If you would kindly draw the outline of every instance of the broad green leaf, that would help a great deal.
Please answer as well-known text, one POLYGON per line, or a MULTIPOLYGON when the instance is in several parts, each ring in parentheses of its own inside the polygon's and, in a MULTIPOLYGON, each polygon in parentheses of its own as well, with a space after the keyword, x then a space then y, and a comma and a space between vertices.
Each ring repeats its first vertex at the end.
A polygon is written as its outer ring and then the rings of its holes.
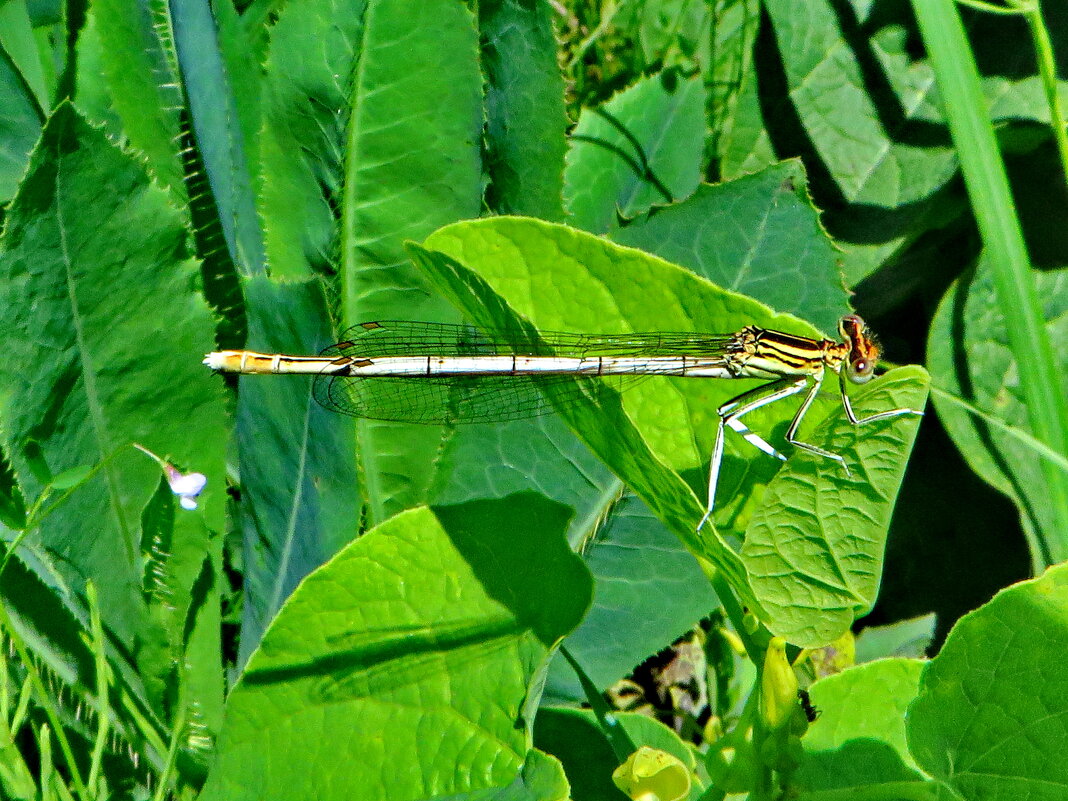
MULTIPOLYGON (((720 605, 695 559, 639 499, 628 493, 619 499, 604 522, 580 548, 596 581, 593 605, 578 630, 569 636, 565 644, 598 688, 607 688, 630 672, 649 655, 662 650, 720 605)), ((560 699, 580 700, 584 697, 573 670, 564 660, 555 659, 551 668, 546 692, 560 699)))
MULTIPOLYGON (((788 315, 776 315, 758 301, 721 289, 681 268, 637 250, 625 248, 574 229, 530 219, 502 217, 452 225, 427 238, 425 246, 449 256, 477 274, 519 314, 531 320, 540 330, 597 333, 680 331, 728 333, 752 324, 814 336, 816 330, 788 315)), ((760 382, 656 378, 627 391, 624 396, 628 413, 641 425, 643 437, 655 453, 679 472, 700 469, 710 453, 718 405, 760 382)), ((781 412, 764 419, 783 419, 781 412)), ((695 483, 699 488, 704 480, 697 476, 695 483)))
POLYGON ((25 173, 31 150, 41 131, 42 111, 16 65, 2 47, 0 47, 0 203, 6 203, 15 193, 18 183, 25 173))
MULTIPOLYGON (((454 257, 478 273, 477 278, 453 263, 412 249, 425 270, 434 272, 439 286, 473 321, 490 328, 513 328, 519 323, 494 292, 541 329, 586 332, 680 330, 729 331, 754 323, 808 333, 812 330, 796 319, 774 314, 756 301, 721 290, 680 268, 634 250, 622 248, 570 228, 519 218, 499 218, 450 226, 427 239, 427 246, 454 257)), ((710 451, 717 405, 756 383, 682 380, 651 381, 627 394, 629 419, 618 406, 610 392, 598 400, 599 413, 589 407, 560 409, 584 442, 641 496, 688 548, 726 570, 743 593, 746 583, 733 552, 717 539, 694 536, 701 505, 688 486, 664 465, 693 473, 700 486, 706 479, 696 475, 710 451)), ((737 442, 727 445, 734 454, 737 442)))
POLYGON ((720 286, 756 298, 774 308, 800 316, 825 331, 836 331, 838 319, 847 308, 848 298, 837 264, 839 255, 824 232, 807 191, 807 180, 802 162, 791 159, 751 175, 718 185, 701 185, 693 195, 680 202, 634 220, 610 234, 613 241, 641 249, 688 268, 720 286))
POLYGON ((520 0, 487 0, 478 4, 480 32, 484 39, 482 46, 482 66, 486 73, 486 125, 487 169, 491 178, 487 193, 489 206, 499 213, 523 214, 556 221, 563 218, 562 195, 565 132, 568 122, 564 109, 564 80, 558 64, 558 46, 553 27, 556 11, 546 3, 527 3, 520 0))
MULTIPOLYGON (((516 492, 533 490, 578 509, 596 496, 610 496, 599 505, 612 503, 619 490, 610 472, 583 447, 576 447, 571 432, 555 416, 543 416, 534 419, 470 425, 461 430, 478 434, 471 437, 452 436, 442 444, 441 459, 454 465, 448 473, 440 475, 444 480, 433 489, 434 504, 454 504, 482 498, 501 498, 516 492), (542 448, 531 448, 532 442, 537 439, 546 445, 542 448), (549 455, 550 465, 539 463, 549 455)), ((576 529, 573 520, 568 537, 574 547, 578 547, 587 528, 576 529)))
POLYGON ((938 656, 929 663, 922 676, 918 696, 909 709, 907 720, 908 742, 917 763, 959 797, 975 800, 1026 798, 1032 801, 1061 801, 1068 786, 1068 763, 1063 759, 1068 701, 1068 673, 1064 669, 1064 655, 1068 646, 1068 567, 1053 566, 1042 577, 1004 589, 988 604, 958 620, 938 656))
MULTIPOLYGON (((259 642, 265 628, 300 581, 358 535, 361 521, 359 484, 355 466, 355 429, 352 419, 326 411, 311 396, 311 376, 243 376, 240 381, 236 430, 242 503, 244 601, 239 660, 242 665, 259 642)), ((317 353, 333 341, 321 281, 278 283, 261 276, 245 282, 250 318, 249 347, 264 352, 317 353)))
MULTIPOLYGON (((325 271, 339 272, 340 314, 342 326, 378 319, 443 319, 456 314, 431 292, 403 256, 403 241, 423 238, 440 225, 479 214, 481 203, 481 77, 478 66, 478 40, 472 15, 465 5, 446 0, 424 4, 416 16, 407 5, 384 1, 319 3, 293 0, 274 29, 270 54, 264 155, 264 215, 272 273, 290 277, 325 271)), ((436 458, 443 434, 441 428, 359 421, 358 440, 368 517, 372 524, 426 499, 437 476, 436 458)))
POLYGON ((563 540, 565 510, 528 494, 497 501, 402 513, 360 539, 306 579, 275 620, 230 698, 215 765, 201 798, 228 800, 290 798, 293 786, 316 799, 420 799, 507 788, 519 775, 531 749, 527 729, 538 694, 533 682, 554 643, 577 624, 589 601, 590 577, 563 540))
POLYGON ((271 274, 279 278, 300 278, 315 274, 328 274, 334 266, 338 237, 338 222, 333 207, 341 197, 346 128, 354 122, 354 87, 336 76, 353 74, 359 58, 367 3, 356 0, 317 1, 292 0, 271 30, 269 56, 265 66, 264 127, 261 139, 263 166, 260 203, 264 224, 267 255, 271 274), (308 41, 319 43, 309 51, 308 41))
POLYGON ((728 43, 731 54, 737 48, 742 48, 742 54, 733 56, 724 67, 717 65, 719 77, 725 81, 719 93, 713 92, 713 100, 720 93, 727 93, 730 109, 718 109, 714 114, 712 127, 720 177, 726 181, 759 172, 786 158, 795 157, 797 153, 783 152, 782 143, 773 142, 765 125, 765 115, 768 110, 763 101, 783 103, 781 80, 774 93, 766 81, 761 80, 765 65, 762 61, 764 40, 759 35, 769 29, 759 4, 752 0, 737 0, 732 4, 735 36, 752 40, 747 48, 734 41, 728 43))
POLYGON ((248 154, 254 152, 254 143, 247 141, 247 132, 252 124, 246 117, 259 109, 246 98, 238 98, 234 79, 228 70, 227 59, 228 40, 222 36, 209 6, 196 0, 176 0, 167 6, 181 81, 188 107, 192 131, 211 192, 215 216, 221 228, 230 259, 240 274, 247 276, 263 273, 265 266, 264 246, 253 190, 248 154))
POLYGON ((536 419, 461 426, 442 444, 438 460, 441 466, 430 494, 432 505, 449 505, 480 499, 502 498, 517 492, 534 490, 546 497, 575 509, 568 530, 568 540, 576 551, 594 534, 600 517, 616 502, 620 489, 619 481, 574 436, 556 416, 544 416, 536 419))
POLYGON ((164 192, 150 183, 139 164, 109 144, 102 133, 87 126, 70 106, 61 106, 50 121, 9 214, 0 257, 0 306, 5 323, 3 342, 8 357, 0 368, 0 415, 3 444, 28 503, 44 489, 24 454, 36 449, 53 476, 80 464, 104 465, 92 480, 78 489, 41 524, 40 539, 68 573, 69 586, 78 592, 88 577, 99 586, 105 624, 122 640, 130 644, 142 625, 139 515, 159 483, 160 466, 130 446, 137 441, 183 469, 200 471, 209 478, 199 511, 210 529, 222 531, 225 490, 223 462, 226 413, 221 391, 198 361, 212 345, 212 316, 195 286, 197 268, 188 255, 186 231, 164 192))
POLYGON ((244 29, 243 37, 246 44, 248 57, 262 67, 265 62, 270 36, 281 12, 288 5, 288 0, 252 0, 252 2, 240 6, 240 15, 237 20, 244 29))
MULTIPOLYGON (((886 88, 899 104, 899 116, 889 117, 881 113, 852 40, 842 30, 843 22, 830 2, 801 3, 793 0, 775 0, 766 6, 774 29, 774 37, 785 73, 787 96, 775 99, 780 107, 770 111, 784 113, 791 108, 846 201, 892 208, 927 198, 956 172, 956 163, 948 138, 926 137, 918 139, 922 123, 942 123, 934 92, 934 82, 929 66, 911 56, 901 27, 880 26, 865 45, 872 47, 890 85, 886 88)), ((870 9, 849 7, 849 14, 868 17, 870 9)), ((744 161, 738 168, 746 172, 744 161)))
POLYGON ((52 70, 46 70, 46 60, 51 55, 36 39, 25 0, 9 0, 0 6, 0 51, 6 55, 15 71, 23 79, 40 111, 51 108, 56 76, 52 70))
POLYGON ((407 5, 380 0, 369 5, 349 99, 356 111, 344 134, 345 165, 343 195, 339 198, 341 221, 340 263, 343 323, 349 324, 403 314, 404 319, 433 319, 426 314, 445 310, 440 300, 426 295, 426 284, 406 260, 403 245, 407 239, 421 239, 437 228, 454 220, 477 216, 481 205, 481 174, 480 151, 482 121, 481 88, 475 20, 465 5, 445 0, 424 3, 416 16, 407 5))
MULTIPOLYGON (((716 168, 716 174, 721 176, 723 152, 730 142, 735 128, 746 123, 746 112, 752 113, 751 104, 739 104, 746 86, 757 79, 753 67, 754 44, 759 26, 760 12, 758 3, 753 0, 732 0, 715 8, 715 16, 710 35, 707 55, 701 54, 699 60, 709 95, 706 114, 711 131, 706 143, 709 159, 716 168)), ((771 155, 764 163, 769 165, 777 160, 771 155)), ((760 126, 759 117, 751 121, 760 126)))
MULTIPOLYGON (((1064 532, 1058 531, 1044 489, 1045 481, 1040 460, 1046 457, 1027 437, 1031 430, 1019 385, 1017 363, 1009 346, 1003 311, 999 306, 990 270, 982 261, 974 273, 952 286, 941 302, 929 333, 927 357, 936 387, 977 407, 988 419, 973 414, 938 393, 933 397, 941 420, 969 465, 980 477, 1013 500, 1019 510, 1035 566, 1068 559, 1068 543, 1064 532)), ((1043 305, 1047 331, 1057 355, 1062 392, 1068 393, 1068 270, 1033 273, 1043 305)))
MULTIPOLYGON (((227 171, 226 159, 241 160, 241 147, 224 154, 210 146, 203 153, 194 145, 189 120, 189 95, 183 91, 183 79, 177 56, 171 7, 159 0, 140 3, 127 0, 93 0, 85 28, 78 40, 78 107, 116 141, 127 142, 142 154, 154 176, 168 189, 193 226, 195 251, 202 261, 206 298, 221 316, 216 337, 221 347, 242 347, 245 337, 245 313, 233 261, 233 225, 224 231, 224 219, 241 227, 249 217, 239 218, 238 207, 248 199, 235 187, 220 187, 218 178, 212 183, 211 176, 227 171), (219 190, 230 193, 224 198, 216 197, 219 190)), ((204 133, 210 113, 197 120, 200 136, 204 133)), ((249 114, 239 115, 247 139, 249 114)), ((194 70, 193 85, 206 76, 194 70)), ((182 20, 189 16, 175 6, 182 20)), ((238 76, 232 71, 228 80, 235 81, 238 76)))
POLYGON ((245 25, 236 5, 231 3, 219 3, 211 7, 216 21, 220 54, 223 60, 224 75, 230 86, 236 111, 235 123, 239 128, 242 150, 249 175, 254 177, 260 175, 260 135, 263 124, 262 94, 263 90, 262 50, 266 45, 267 29, 251 30, 245 25))
POLYGON ((603 233, 616 227, 617 215, 631 217, 644 212, 654 205, 664 205, 690 195, 699 184, 703 154, 705 90, 699 75, 685 80, 671 72, 643 79, 610 100, 596 111, 584 110, 573 133, 564 176, 565 202, 574 225, 595 233, 603 233))
MULTIPOLYGON (((122 130, 114 130, 113 134, 125 136, 133 147, 143 153, 156 178, 173 193, 178 202, 184 203, 187 198, 181 159, 181 130, 180 113, 185 104, 178 82, 173 52, 160 40, 161 31, 149 5, 135 0, 93 0, 89 11, 99 44, 99 57, 107 87, 108 113, 118 115, 122 130)), ((95 78, 82 74, 79 80, 79 103, 87 82, 95 82, 95 78)), ((105 115, 98 118, 102 122, 109 122, 109 117, 105 115)))
POLYGON ((794 778, 797 790, 803 792, 854 788, 861 798, 864 785, 879 785, 891 782, 917 782, 925 780, 906 745, 905 710, 916 695, 924 662, 905 659, 885 659, 860 666, 856 666, 813 684, 809 690, 811 702, 820 713, 803 738, 804 757, 794 778))
MULTIPOLYGON (((530 220, 500 218, 451 226, 436 233, 425 243, 472 268, 488 287, 446 261, 420 258, 426 270, 436 270, 441 287, 480 325, 499 328, 515 327, 518 323, 491 293, 499 292, 511 307, 543 330, 568 330, 580 332, 679 330, 732 331, 752 323, 775 329, 807 333, 811 330, 785 315, 775 316, 757 302, 719 289, 685 271, 639 252, 618 247, 571 229, 530 220)), ((756 382, 681 380, 651 380, 624 396, 629 419, 610 404, 601 403, 601 415, 574 407, 561 411, 590 448, 630 485, 695 554, 709 559, 727 572, 743 594, 748 590, 734 553, 714 538, 695 538, 691 516, 700 503, 666 466, 688 473, 700 487, 719 405, 756 382)), ((753 491, 767 482, 775 465, 738 437, 728 436, 722 483, 725 493, 720 519, 741 526, 755 500, 753 491)), ((907 448, 882 455, 878 461, 893 470, 882 472, 873 524, 867 507, 850 508, 841 525, 861 525, 880 549, 907 448)), ((818 421, 830 408, 841 409, 833 395, 809 413, 818 421)), ((785 410, 772 408, 762 420, 789 418, 785 410)), ((890 430, 913 431, 904 420, 891 424, 890 430)), ((867 604, 850 596, 850 610, 867 604)), ((759 431, 761 419, 746 418, 759 431)), ((900 406, 896 403, 874 409, 880 411, 900 406)), ((873 405, 880 399, 869 390, 873 405)), ((920 388, 907 382, 902 387, 920 388)))
MULTIPOLYGON (((768 614, 764 621, 772 632, 797 645, 811 648, 826 645, 848 630, 853 621, 874 605, 881 577, 885 542, 894 503, 921 418, 911 414, 854 427, 840 407, 809 436, 801 433, 801 439, 847 458, 848 476, 834 459, 797 451, 763 493, 761 505, 748 528, 741 553, 755 591, 768 614)), ((919 366, 899 369, 876 379, 851 397, 858 418, 894 409, 925 409, 929 377, 919 366)))

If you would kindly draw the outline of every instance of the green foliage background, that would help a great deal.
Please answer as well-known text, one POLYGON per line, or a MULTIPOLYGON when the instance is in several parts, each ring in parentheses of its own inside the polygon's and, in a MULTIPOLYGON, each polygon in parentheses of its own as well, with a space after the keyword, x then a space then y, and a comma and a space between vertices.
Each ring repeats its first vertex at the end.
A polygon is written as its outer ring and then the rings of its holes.
MULTIPOLYGON (((1063 53, 1063 8, 1036 11, 961 10, 977 70, 949 2, 660 1, 558 4, 531 0, 262 0, 238 7, 190 0, 9 1, 0 6, 0 537, 5 545, 0 584, 0 798, 617 799, 646 780, 660 797, 721 798, 1062 798, 1065 598, 1068 517, 1065 168, 1068 158, 1053 52, 1063 53), (927 413, 850 426, 830 375, 799 436, 843 455, 849 468, 787 447, 783 465, 728 432, 714 524, 697 531, 720 405, 760 382, 653 378, 620 395, 603 386, 579 400, 545 389, 558 415, 500 424, 420 426, 343 418, 314 403, 311 377, 213 376, 199 361, 212 349, 315 354, 363 320, 466 321, 525 333, 735 332, 747 324, 823 338, 854 308, 881 334, 891 371, 850 394, 858 417, 900 407, 927 413), (700 706, 687 712, 666 688, 660 719, 606 708, 603 694, 650 655, 695 630, 700 706), (157 462, 133 445, 208 481, 194 512, 181 508, 157 462), (612 783, 612 774, 641 745, 660 753, 661 771, 612 783), (800 675, 823 716, 806 724, 794 693, 800 675), (786 687, 787 728, 775 724, 773 686, 786 687), (796 667, 775 675, 776 638, 796 667)), ((745 419, 779 448, 792 412, 772 403, 745 419)))

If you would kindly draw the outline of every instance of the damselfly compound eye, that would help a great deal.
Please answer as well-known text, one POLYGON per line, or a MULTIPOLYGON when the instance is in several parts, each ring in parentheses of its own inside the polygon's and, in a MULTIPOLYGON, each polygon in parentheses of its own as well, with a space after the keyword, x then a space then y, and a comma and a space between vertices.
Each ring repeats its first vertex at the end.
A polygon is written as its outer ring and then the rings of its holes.
POLYGON ((875 360, 862 357, 851 360, 847 372, 847 377, 854 383, 860 384, 865 383, 871 379, 874 373, 875 364, 875 360))

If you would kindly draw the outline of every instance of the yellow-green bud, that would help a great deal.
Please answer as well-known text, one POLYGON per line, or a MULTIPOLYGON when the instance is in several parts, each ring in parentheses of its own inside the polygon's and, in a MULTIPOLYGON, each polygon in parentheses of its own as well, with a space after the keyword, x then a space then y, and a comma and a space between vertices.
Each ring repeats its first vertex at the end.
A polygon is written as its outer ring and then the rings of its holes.
POLYGON ((762 722, 769 731, 777 731, 788 725, 798 706, 798 684, 796 675, 786 656, 786 641, 780 637, 773 637, 768 645, 761 676, 759 709, 762 722))

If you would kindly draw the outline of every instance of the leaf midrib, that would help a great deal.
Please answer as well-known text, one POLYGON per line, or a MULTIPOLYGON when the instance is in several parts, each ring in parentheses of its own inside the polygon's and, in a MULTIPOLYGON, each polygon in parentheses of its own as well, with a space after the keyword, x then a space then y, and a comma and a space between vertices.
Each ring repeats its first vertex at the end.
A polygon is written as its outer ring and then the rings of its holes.
POLYGON ((134 564, 131 533, 121 505, 117 501, 119 494, 114 468, 105 457, 104 436, 106 425, 91 359, 86 341, 84 321, 78 300, 76 283, 73 272, 67 237, 67 226, 64 218, 62 193, 64 160, 61 153, 57 151, 56 157, 55 204, 58 239, 77 350, 87 402, 87 409, 98 457, 103 463, 102 471, 108 490, 108 501, 120 530, 128 562, 134 564))

